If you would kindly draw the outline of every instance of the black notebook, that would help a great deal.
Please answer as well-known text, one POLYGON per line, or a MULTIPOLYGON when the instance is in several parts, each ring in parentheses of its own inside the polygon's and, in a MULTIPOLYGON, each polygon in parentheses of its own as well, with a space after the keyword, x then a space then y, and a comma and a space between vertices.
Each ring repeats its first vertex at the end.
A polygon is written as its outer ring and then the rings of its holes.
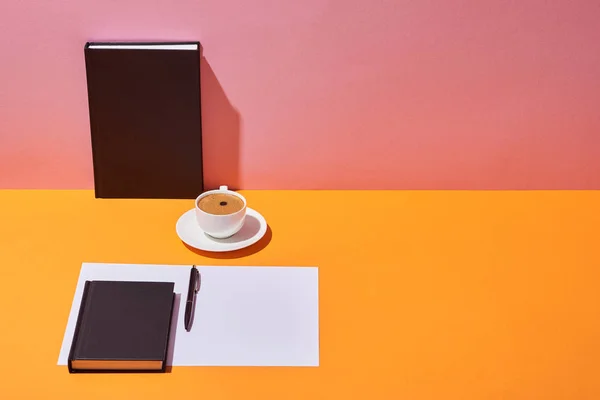
POLYGON ((119 371, 164 372, 166 368, 174 300, 174 283, 166 282, 86 281, 68 360, 68 368, 70 372, 119 371))
POLYGON ((200 42, 169 43, 109 43, 87 42, 84 49, 93 163, 95 194, 97 198, 154 198, 193 199, 203 191, 203 175, 200 88, 200 42))

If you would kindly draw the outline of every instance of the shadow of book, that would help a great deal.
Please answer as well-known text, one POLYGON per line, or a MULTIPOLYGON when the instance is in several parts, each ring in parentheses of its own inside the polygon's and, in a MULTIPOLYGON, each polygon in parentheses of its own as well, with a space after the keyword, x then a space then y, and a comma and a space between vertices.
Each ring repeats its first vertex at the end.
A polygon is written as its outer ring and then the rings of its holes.
POLYGON ((202 133, 203 141, 202 145, 204 177, 204 190, 216 189, 222 185, 226 185, 233 190, 240 190, 240 140, 241 118, 239 112, 233 107, 206 58, 202 56, 200 61, 201 79, 201 93, 202 133))

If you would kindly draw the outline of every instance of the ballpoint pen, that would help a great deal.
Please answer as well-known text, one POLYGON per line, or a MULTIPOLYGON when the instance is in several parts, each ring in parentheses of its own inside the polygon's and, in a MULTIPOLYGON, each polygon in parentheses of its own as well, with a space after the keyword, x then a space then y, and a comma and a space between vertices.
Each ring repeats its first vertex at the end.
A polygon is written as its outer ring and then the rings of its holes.
POLYGON ((184 323, 186 331, 190 332, 193 322, 197 294, 200 288, 200 274, 198 270, 194 264, 191 270, 190 275, 187 298, 186 303, 185 314, 185 318, 184 323))

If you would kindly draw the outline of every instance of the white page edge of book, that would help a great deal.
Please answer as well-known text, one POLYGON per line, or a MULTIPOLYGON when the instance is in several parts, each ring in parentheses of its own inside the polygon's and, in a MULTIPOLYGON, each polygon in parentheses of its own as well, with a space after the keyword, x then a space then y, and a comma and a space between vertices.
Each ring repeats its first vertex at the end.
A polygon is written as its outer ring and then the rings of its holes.
POLYGON ((198 50, 198 44, 90 44, 89 47, 91 49, 111 49, 124 50, 128 49, 139 50, 198 50))

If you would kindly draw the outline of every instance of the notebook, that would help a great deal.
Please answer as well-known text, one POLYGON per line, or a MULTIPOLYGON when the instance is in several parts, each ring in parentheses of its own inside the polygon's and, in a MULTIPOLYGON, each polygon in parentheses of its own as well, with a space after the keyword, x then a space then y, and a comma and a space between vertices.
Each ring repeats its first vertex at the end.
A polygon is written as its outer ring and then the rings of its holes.
POLYGON ((140 282, 105 280, 86 280, 84 286, 68 360, 69 372, 118 371, 148 371, 165 372, 166 364, 174 300, 174 284, 169 282, 140 282))
POLYGON ((204 190, 203 178, 200 79, 200 46, 198 42, 166 43, 88 42, 84 47, 95 194, 97 198, 156 198, 193 199, 204 190))

